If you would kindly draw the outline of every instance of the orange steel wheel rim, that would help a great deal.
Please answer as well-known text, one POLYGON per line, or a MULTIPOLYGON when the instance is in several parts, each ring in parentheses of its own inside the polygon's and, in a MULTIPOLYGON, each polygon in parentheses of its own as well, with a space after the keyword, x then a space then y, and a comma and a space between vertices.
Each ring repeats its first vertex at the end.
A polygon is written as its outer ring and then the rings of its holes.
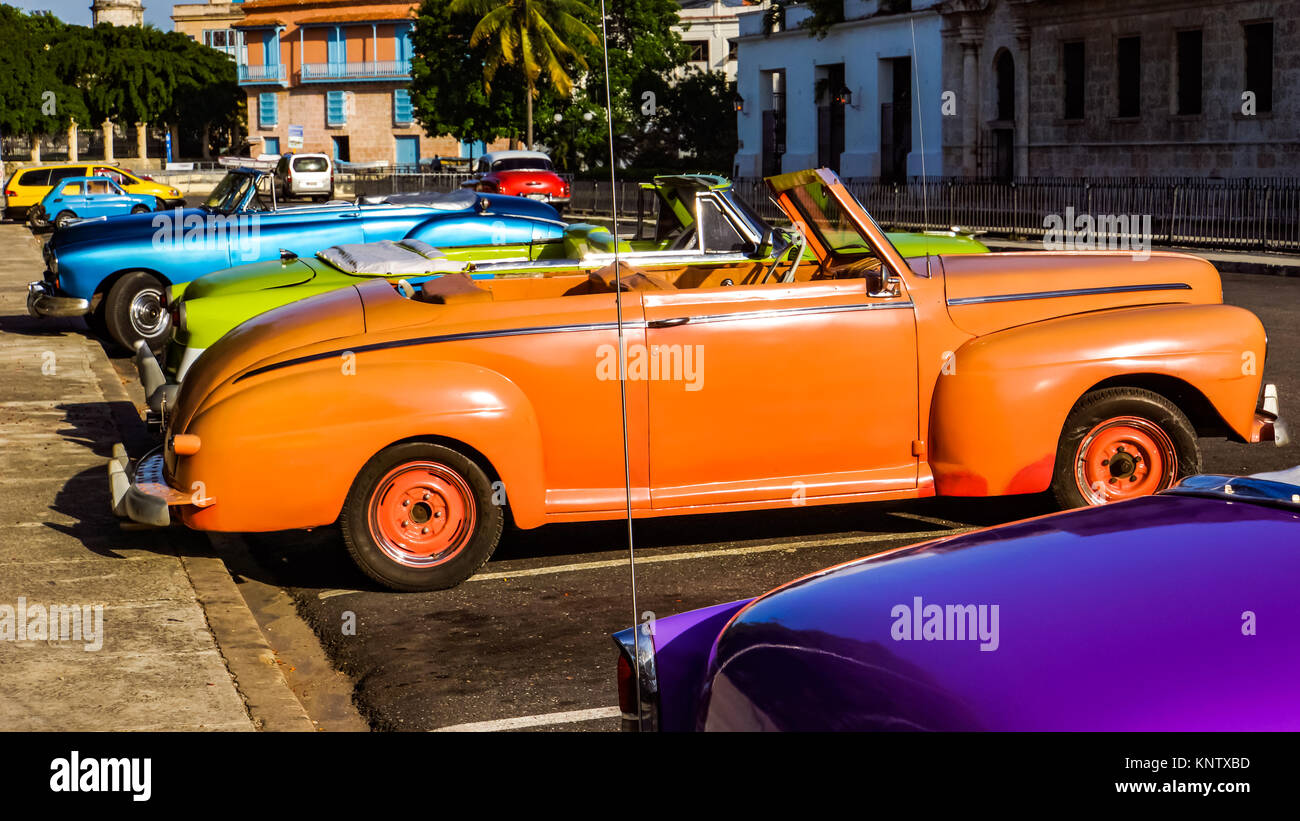
POLYGON ((440 463, 419 461, 403 464, 390 471, 380 482, 370 497, 368 516, 371 535, 379 549, 393 561, 408 567, 426 568, 442 564, 461 552, 471 539, 476 526, 477 504, 472 489, 459 473, 440 463))
POLYGON ((1075 476, 1079 491, 1091 506, 1149 495, 1170 486, 1176 477, 1178 462, 1176 448, 1167 433, 1156 424, 1144 418, 1127 416, 1105 420, 1094 427, 1081 442, 1075 456, 1075 476))

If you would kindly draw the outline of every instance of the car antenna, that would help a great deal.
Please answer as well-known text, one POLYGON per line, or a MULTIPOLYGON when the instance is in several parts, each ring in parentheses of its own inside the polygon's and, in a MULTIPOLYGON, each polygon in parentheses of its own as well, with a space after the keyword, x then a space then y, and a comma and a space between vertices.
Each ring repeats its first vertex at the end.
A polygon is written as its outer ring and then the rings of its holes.
POLYGON ((923 223, 921 232, 924 239, 926 254, 926 276, 931 277, 930 237, 927 233, 929 224, 928 213, 928 199, 923 120, 923 107, 921 97, 919 74, 920 66, 917 56, 915 33, 915 18, 909 20, 911 30, 912 50, 912 71, 915 90, 913 104, 917 114, 918 133, 921 150, 921 174, 923 209, 923 223))
MULTIPOLYGON (((634 643, 633 678, 635 683, 637 719, 638 728, 642 730, 643 712, 641 708, 642 632, 637 600, 630 466, 630 454, 628 428, 627 373, 627 352, 624 332, 618 230, 619 223, 614 140, 612 122, 612 102, 608 42, 608 18, 605 0, 600 3, 605 85, 606 109, 612 213, 612 230, 614 254, 614 292, 616 307, 617 336, 619 359, 619 374, 622 441, 625 490, 625 505, 634 643)), ((653 646, 648 634, 644 644, 648 649, 653 646)))

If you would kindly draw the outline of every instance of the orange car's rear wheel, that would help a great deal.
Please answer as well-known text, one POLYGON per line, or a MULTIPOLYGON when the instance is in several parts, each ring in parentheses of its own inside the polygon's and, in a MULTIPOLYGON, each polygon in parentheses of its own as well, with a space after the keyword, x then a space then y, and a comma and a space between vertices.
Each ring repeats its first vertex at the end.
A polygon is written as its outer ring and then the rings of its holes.
POLYGON ((426 442, 406 442, 383 450, 362 469, 350 492, 339 521, 350 553, 362 571, 389 588, 407 591, 441 589, 454 586, 467 578, 489 558, 500 538, 505 514, 494 501, 491 481, 479 465, 454 449, 426 442))
POLYGON ((1067 419, 1059 442, 1052 487, 1055 497, 1063 507, 1098 505, 1149 495, 1169 487, 1180 478, 1200 472, 1200 455, 1195 430, 1185 415, 1169 399, 1150 391, 1134 388, 1110 388, 1088 393, 1078 402, 1067 419))

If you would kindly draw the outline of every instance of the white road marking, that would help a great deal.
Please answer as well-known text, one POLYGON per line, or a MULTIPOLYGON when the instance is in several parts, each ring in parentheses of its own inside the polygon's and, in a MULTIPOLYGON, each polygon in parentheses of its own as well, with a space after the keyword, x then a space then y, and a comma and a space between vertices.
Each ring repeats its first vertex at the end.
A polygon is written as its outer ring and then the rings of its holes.
POLYGON ((318 600, 324 600, 335 597, 353 594, 361 592, 356 590, 334 589, 322 591, 318 594, 318 600))
POLYGON ((967 526, 957 522, 940 518, 909 512, 892 512, 889 515, 921 522, 938 526, 949 528, 959 528, 967 526))
POLYGON ((567 723, 572 723, 621 716, 620 707, 604 707, 589 709, 468 723, 448 726, 435 729, 430 732, 494 732, 567 723))
MULTIPOLYGON (((812 547, 823 547, 903 540, 919 541, 967 532, 976 528, 967 527, 941 530, 880 534, 871 536, 793 541, 736 548, 698 551, 664 555, 637 557, 637 565, 725 556, 733 556, 786 550, 790 551, 812 547)), ((607 560, 478 574, 466 581, 484 581, 554 574, 626 566, 627 559, 607 560)))

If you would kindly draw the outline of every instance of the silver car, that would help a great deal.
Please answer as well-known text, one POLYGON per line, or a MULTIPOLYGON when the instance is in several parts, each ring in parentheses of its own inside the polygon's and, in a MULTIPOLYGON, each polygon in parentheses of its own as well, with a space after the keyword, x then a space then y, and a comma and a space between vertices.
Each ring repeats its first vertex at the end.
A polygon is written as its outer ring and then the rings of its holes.
POLYGON ((275 182, 278 198, 283 199, 306 197, 326 201, 333 198, 334 190, 333 162, 327 154, 319 153, 310 153, 298 154, 290 153, 282 156, 274 171, 275 182))

